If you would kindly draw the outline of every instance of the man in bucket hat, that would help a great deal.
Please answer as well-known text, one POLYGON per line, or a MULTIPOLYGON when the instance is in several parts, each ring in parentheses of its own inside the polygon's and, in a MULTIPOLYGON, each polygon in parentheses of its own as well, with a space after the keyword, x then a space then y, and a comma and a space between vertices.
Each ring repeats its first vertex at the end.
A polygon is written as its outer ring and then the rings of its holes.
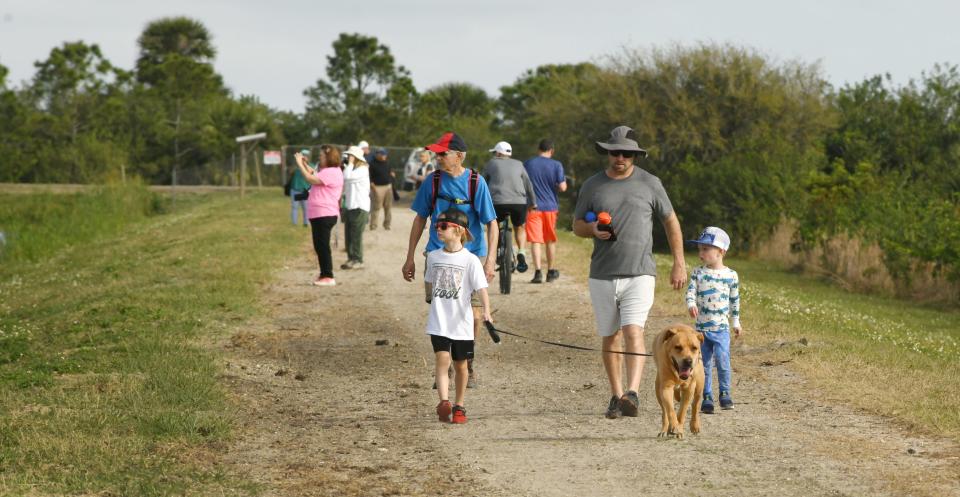
MULTIPOLYGON (((401 271, 405 281, 413 281, 415 277, 415 251, 428 219, 430 220, 429 240, 426 247, 427 252, 443 247, 434 228, 438 215, 452 207, 465 212, 469 218, 469 229, 473 238, 463 246, 481 260, 488 283, 495 276, 495 258, 487 255, 495 253, 499 232, 491 194, 484 178, 474 171, 466 169, 463 165, 466 156, 467 146, 461 137, 455 133, 447 132, 435 143, 427 145, 426 149, 437 154, 438 169, 422 183, 411 206, 416 213, 411 229, 406 259, 401 271), (486 228, 486 238, 484 234, 484 224, 486 228)), ((481 302, 477 297, 472 299, 474 315, 474 332, 478 333, 481 325, 480 312, 481 302)), ((469 363, 470 375, 467 386, 472 388, 475 384, 472 361, 469 363)))
MULTIPOLYGON (((635 161, 648 155, 633 138, 633 130, 625 125, 613 129, 607 142, 596 142, 596 150, 607 157, 607 168, 586 180, 581 187, 574 215, 574 231, 577 236, 594 239, 594 247, 590 268, 589 285, 598 334, 602 337, 602 348, 606 350, 645 353, 643 334, 646 319, 653 302, 656 268, 652 252, 652 232, 655 217, 663 224, 674 260, 671 275, 671 285, 679 291, 687 283, 681 228, 665 190, 658 178, 636 166, 635 161), (598 226, 598 217, 604 226, 598 226)), ((645 357, 604 353, 602 357, 612 394, 605 416, 612 419, 622 416, 636 417, 638 410, 638 391, 645 357), (626 392, 621 381, 621 363, 626 362, 626 392)))

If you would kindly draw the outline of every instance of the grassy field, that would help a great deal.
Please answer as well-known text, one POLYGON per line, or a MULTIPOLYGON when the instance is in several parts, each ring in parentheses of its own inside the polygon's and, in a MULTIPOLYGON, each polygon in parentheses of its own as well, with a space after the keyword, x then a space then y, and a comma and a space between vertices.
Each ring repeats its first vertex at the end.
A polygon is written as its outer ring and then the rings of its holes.
POLYGON ((257 311, 257 291, 289 249, 301 244, 306 234, 289 226, 281 198, 265 194, 248 196, 240 210, 236 195, 178 196, 176 212, 169 212, 164 200, 140 187, 71 195, 0 196, 0 228, 9 234, 0 269, 0 494, 197 495, 247 495, 258 490, 240 476, 224 474, 213 458, 231 434, 230 403, 217 379, 221 367, 216 354, 203 344, 257 311))
MULTIPOLYGON (((725 263, 739 272, 742 290, 742 319, 749 358, 734 356, 733 362, 748 360, 754 363, 782 364, 802 373, 811 382, 811 394, 893 418, 907 427, 926 433, 960 440, 960 375, 954 374, 960 367, 960 311, 935 309, 888 298, 848 293, 826 282, 792 273, 776 265, 736 258, 726 258, 725 263)), ((682 293, 669 288, 670 257, 658 254, 657 306, 687 322, 682 293)), ((592 242, 565 233, 560 245, 560 256, 564 263, 585 279, 592 242), (565 261, 580 261, 584 264, 570 264, 565 261)), ((687 251, 688 272, 700 264, 694 251, 687 251)))

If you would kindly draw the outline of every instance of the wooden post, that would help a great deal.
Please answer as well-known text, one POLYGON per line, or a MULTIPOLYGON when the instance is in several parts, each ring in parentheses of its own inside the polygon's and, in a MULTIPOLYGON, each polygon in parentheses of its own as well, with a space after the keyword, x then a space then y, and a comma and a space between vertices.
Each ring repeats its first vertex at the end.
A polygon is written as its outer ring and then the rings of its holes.
POLYGON ((256 173, 258 189, 262 188, 261 166, 262 158, 262 152, 258 148, 254 147, 254 160, 256 169, 256 173))
POLYGON ((240 183, 240 193, 242 199, 245 194, 246 165, 246 150, 245 145, 241 143, 241 160, 240 183))

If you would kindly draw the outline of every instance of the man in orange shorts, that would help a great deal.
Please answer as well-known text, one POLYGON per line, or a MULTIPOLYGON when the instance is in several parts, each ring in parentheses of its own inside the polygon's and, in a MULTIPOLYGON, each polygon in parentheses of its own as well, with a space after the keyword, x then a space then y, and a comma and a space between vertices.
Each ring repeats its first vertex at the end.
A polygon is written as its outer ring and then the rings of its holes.
POLYGON ((555 266, 555 258, 557 237, 555 228, 559 208, 558 193, 565 191, 567 187, 562 164, 552 158, 554 154, 554 145, 551 139, 542 139, 539 144, 539 154, 525 162, 524 166, 531 181, 536 198, 536 209, 532 209, 528 212, 525 230, 528 242, 531 244, 535 273, 531 283, 543 283, 543 276, 541 267, 541 247, 546 245, 547 269, 546 282, 552 282, 560 276, 555 266))

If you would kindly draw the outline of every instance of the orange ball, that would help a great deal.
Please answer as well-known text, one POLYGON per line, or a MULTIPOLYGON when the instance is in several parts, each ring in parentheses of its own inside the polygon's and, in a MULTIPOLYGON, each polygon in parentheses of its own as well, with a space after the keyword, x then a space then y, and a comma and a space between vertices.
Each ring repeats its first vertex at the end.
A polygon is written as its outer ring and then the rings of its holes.
POLYGON ((612 219, 610 214, 607 212, 601 212, 597 214, 597 220, 599 224, 610 224, 612 219))

